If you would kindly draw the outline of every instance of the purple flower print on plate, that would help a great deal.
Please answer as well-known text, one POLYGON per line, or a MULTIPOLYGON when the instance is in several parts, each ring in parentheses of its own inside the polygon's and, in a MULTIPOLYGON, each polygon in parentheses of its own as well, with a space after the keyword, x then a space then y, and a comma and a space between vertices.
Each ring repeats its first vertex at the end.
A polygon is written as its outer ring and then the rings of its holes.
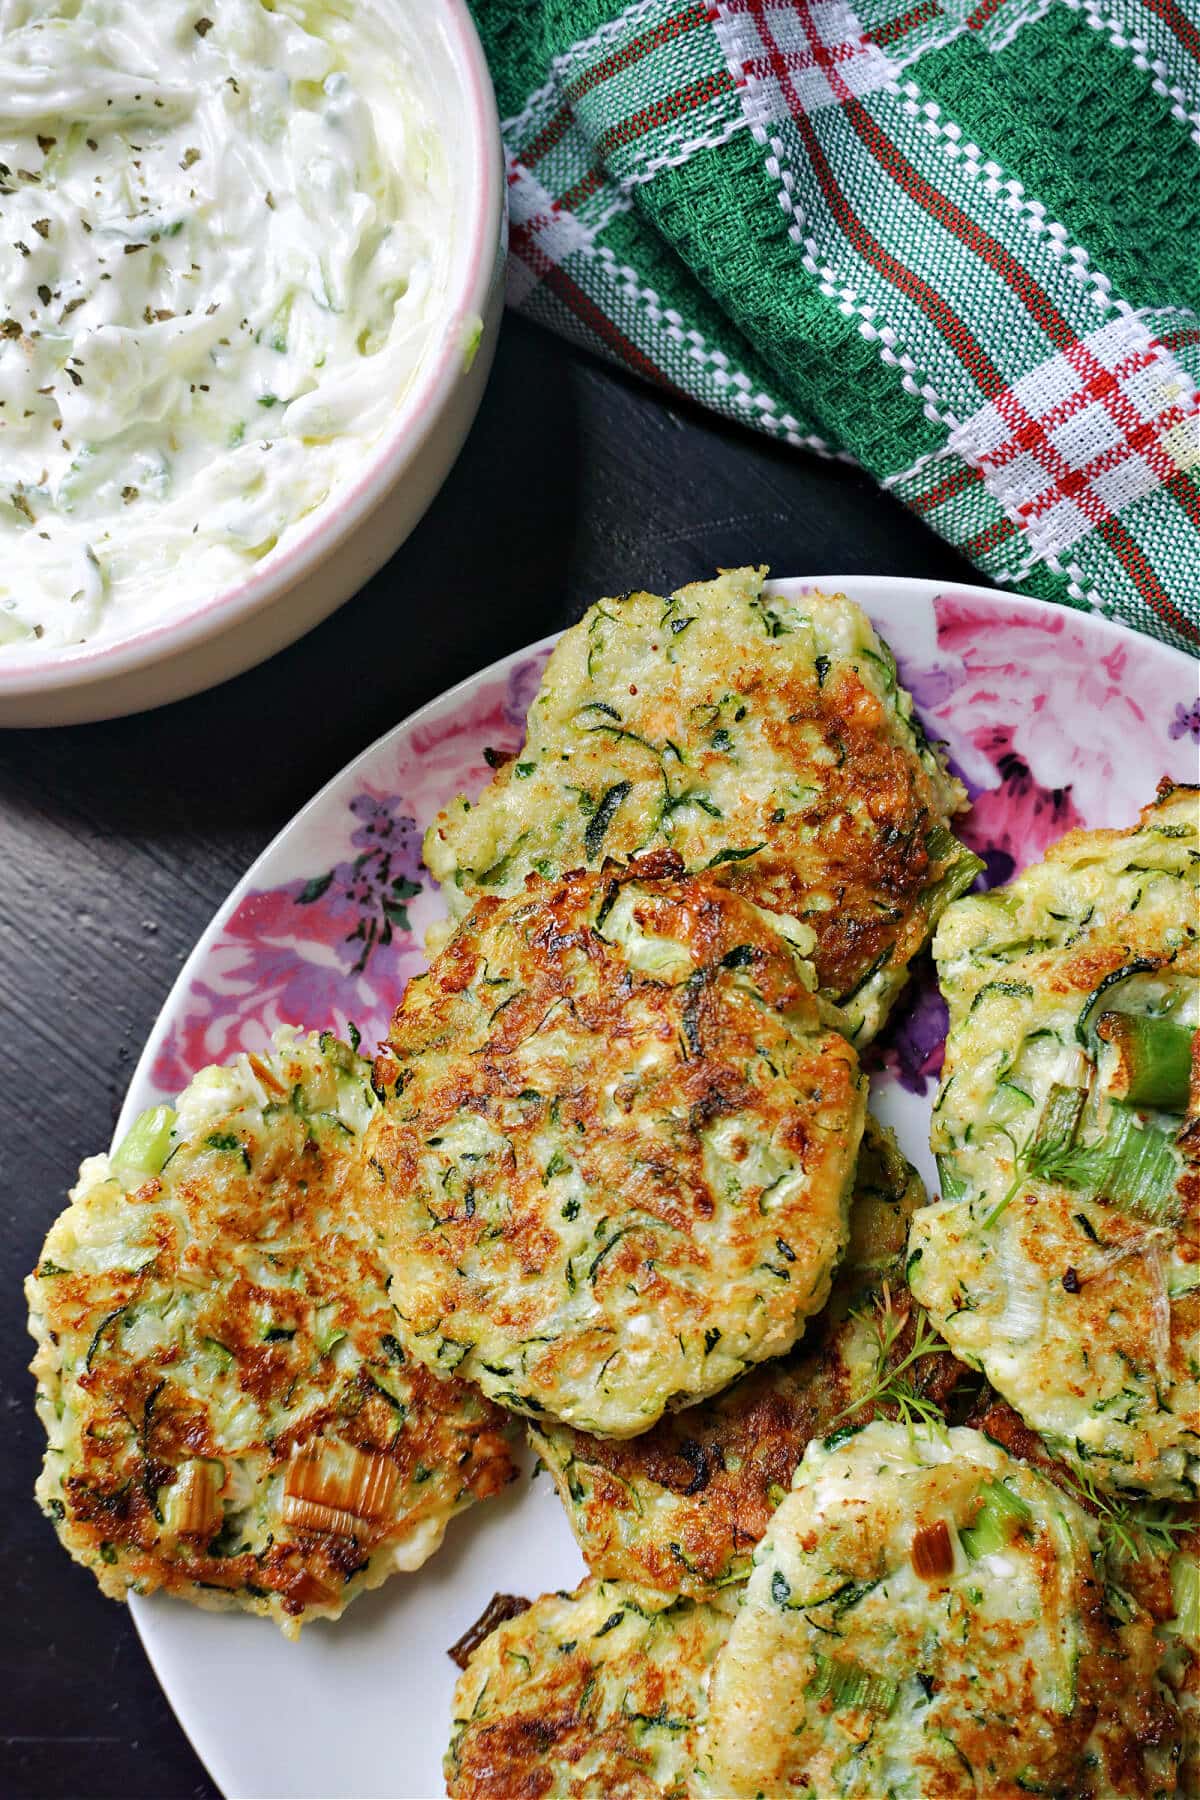
POLYGON ((948 1019, 946 1005, 937 987, 935 971, 928 956, 923 956, 914 972, 910 989, 876 1042, 865 1052, 864 1063, 874 1075, 886 1075, 914 1095, 924 1095, 930 1082, 937 1082, 942 1067, 948 1019))
POLYGON ((360 850, 352 862, 339 862, 328 871, 309 879, 293 898, 296 904, 311 905, 324 901, 332 918, 342 918, 348 926, 345 943, 358 946, 350 974, 363 974, 374 950, 391 945, 395 931, 410 931, 408 904, 422 892, 422 882, 416 878, 420 868, 421 834, 415 820, 402 811, 404 803, 399 795, 381 796, 364 790, 350 801, 350 813, 362 823, 351 835, 351 844, 360 850))
POLYGON ((1050 842, 1072 827, 1130 824, 1162 778, 1196 780, 1196 760, 1179 753, 1175 724, 1192 703, 1180 706, 1178 691, 1191 659, 1169 652, 1173 680, 1163 667, 1161 647, 1082 613, 999 596, 949 593, 934 598, 937 655, 922 667, 903 660, 903 672, 930 732, 943 738, 974 802, 963 833, 978 851, 1002 850, 1019 868, 1041 857, 1050 842))
MULTIPOLYGON (((1182 781, 1197 776, 1167 745, 1195 725, 1200 738, 1200 702, 1190 710, 1177 701, 1170 724, 1156 657, 1144 653, 1146 641, 1121 632, 1108 642, 1091 617, 983 595, 940 594, 933 600, 937 653, 923 664, 900 656, 901 673, 930 735, 946 741, 952 766, 966 784, 972 807, 959 824, 960 835, 986 863, 980 886, 1002 885, 1068 831, 1087 826, 1130 823, 1164 775, 1182 781), (1127 751, 1132 733, 1137 752, 1127 751)), ((947 1016, 931 963, 921 962, 908 995, 869 1059, 912 1092, 921 1095, 940 1073, 947 1016)))
POLYGON ((506 757, 520 749, 525 711, 537 688, 548 650, 517 658, 497 677, 472 683, 452 707, 443 702, 433 730, 416 719, 410 731, 394 734, 361 760, 363 775, 322 818, 314 842, 328 846, 325 866, 305 858, 311 872, 268 886, 252 885, 234 898, 154 1056, 153 1079, 157 1092, 170 1093, 184 1087, 197 1067, 264 1044, 283 1022, 359 1033, 368 1051, 383 1039, 407 980, 423 966, 422 935, 434 913, 428 876, 421 862, 423 824, 460 789, 474 797, 492 774, 484 750, 506 757), (427 915, 417 930, 413 916, 419 902, 427 915), (370 779, 390 765, 395 779, 370 779))
POLYGON ((1200 698, 1187 707, 1182 701, 1176 704, 1173 718, 1168 728, 1168 735, 1174 739, 1187 735, 1195 742, 1200 744, 1200 698))

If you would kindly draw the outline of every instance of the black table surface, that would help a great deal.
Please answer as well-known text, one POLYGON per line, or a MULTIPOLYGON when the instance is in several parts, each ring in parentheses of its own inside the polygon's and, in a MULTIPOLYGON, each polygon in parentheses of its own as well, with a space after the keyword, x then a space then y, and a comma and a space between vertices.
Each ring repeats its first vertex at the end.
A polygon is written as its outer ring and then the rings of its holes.
POLYGON ((722 567, 765 560, 777 574, 871 573, 972 580, 971 568, 857 470, 777 445, 672 403, 510 317, 479 419, 457 466, 419 529, 365 590, 309 636, 262 667, 205 695, 132 719, 54 731, 0 733, 0 1032, 5 1124, 0 1131, 0 1199, 3 1314, 0 1385, 7 1430, 0 1453, 0 1508, 10 1588, 0 1640, 0 1794, 7 1796, 212 1796, 217 1792, 174 1719, 142 1653, 132 1623, 60 1549, 31 1496, 43 1438, 33 1411, 21 1283, 83 1155, 107 1146, 133 1064, 186 954, 229 888, 302 803, 349 759, 423 702, 491 660, 574 620, 597 595, 642 587, 663 591, 722 567))

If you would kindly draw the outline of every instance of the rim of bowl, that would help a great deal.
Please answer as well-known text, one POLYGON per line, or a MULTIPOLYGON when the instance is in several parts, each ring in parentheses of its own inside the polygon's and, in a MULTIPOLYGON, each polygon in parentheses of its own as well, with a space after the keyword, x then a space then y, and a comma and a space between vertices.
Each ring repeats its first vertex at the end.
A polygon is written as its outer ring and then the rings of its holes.
POLYGON ((362 472, 304 527, 274 562, 199 601, 185 612, 108 643, 59 648, 38 659, 0 666, 0 696, 34 695, 127 673, 202 642, 273 603, 298 577, 322 565, 418 457, 463 369, 463 329, 469 318, 485 318, 505 213, 504 166, 496 101, 482 46, 464 0, 440 0, 455 66, 462 81, 468 105, 462 120, 468 211, 462 227, 468 246, 464 270, 449 291, 443 340, 400 405, 396 417, 372 449, 362 472))

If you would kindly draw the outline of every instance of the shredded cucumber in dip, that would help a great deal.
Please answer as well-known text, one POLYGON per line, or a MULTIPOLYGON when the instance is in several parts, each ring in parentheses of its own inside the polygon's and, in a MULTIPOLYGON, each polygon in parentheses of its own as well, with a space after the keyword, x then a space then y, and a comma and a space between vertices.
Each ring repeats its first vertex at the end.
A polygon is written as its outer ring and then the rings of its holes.
POLYGON ((422 88, 420 46, 406 31, 407 0, 0 0, 0 656, 117 636, 239 580, 359 466, 430 349, 447 284, 453 184, 422 88))

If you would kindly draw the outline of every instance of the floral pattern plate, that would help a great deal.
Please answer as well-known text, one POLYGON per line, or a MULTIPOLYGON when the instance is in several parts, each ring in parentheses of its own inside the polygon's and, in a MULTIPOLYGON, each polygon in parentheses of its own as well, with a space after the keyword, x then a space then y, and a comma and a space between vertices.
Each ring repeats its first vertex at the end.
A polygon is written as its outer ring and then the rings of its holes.
MULTIPOLYGON (((489 778, 488 751, 515 752, 551 639, 493 665, 424 708, 357 758, 290 823, 228 898, 182 971, 141 1058, 118 1130, 144 1105, 180 1089, 200 1065, 264 1044, 278 1023, 360 1030, 365 1046, 380 1040, 407 979, 423 965, 422 936, 442 905, 419 859, 424 823, 460 789, 475 794, 489 778)), ((136 1623, 165 1692, 217 1783, 228 1796, 429 1796, 440 1793, 455 1670, 444 1652, 498 1590, 529 1594, 576 1585, 583 1567, 548 1480, 529 1482, 528 1472, 503 1497, 454 1522, 442 1551, 417 1576, 402 1576, 356 1603, 339 1626, 315 1625, 292 1647, 261 1621, 195 1612, 165 1598, 134 1602, 136 1623)), ((930 737, 942 739, 974 802, 962 835, 987 861, 987 881, 1001 883, 1069 828, 1128 825, 1163 777, 1196 781, 1200 732, 1197 667, 1187 656, 1102 619, 995 592, 900 580, 833 577, 773 584, 783 591, 844 590, 860 602, 892 645, 930 737)), ((907 1154, 932 1178, 926 1143, 931 1092, 940 1064, 946 1015, 927 968, 872 1055, 875 1110, 896 1127, 907 1154)))

